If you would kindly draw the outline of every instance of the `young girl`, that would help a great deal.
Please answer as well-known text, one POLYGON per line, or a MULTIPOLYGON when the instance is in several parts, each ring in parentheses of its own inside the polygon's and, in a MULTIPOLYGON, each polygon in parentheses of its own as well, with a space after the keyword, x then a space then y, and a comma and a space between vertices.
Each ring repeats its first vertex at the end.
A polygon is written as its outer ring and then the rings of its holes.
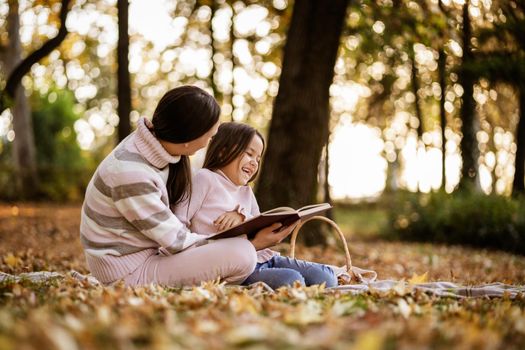
POLYGON ((272 232, 280 225, 273 225, 259 231, 253 239, 235 238, 207 243, 204 232, 188 230, 170 209, 170 205, 174 205, 184 200, 191 191, 191 180, 188 156, 205 147, 219 126, 220 107, 213 97, 201 89, 193 86, 181 86, 167 92, 160 100, 151 121, 143 118, 138 121, 137 130, 119 144, 100 164, 87 188, 81 214, 80 237, 90 271, 102 284, 111 284, 121 279, 129 286, 156 284, 175 286, 193 285, 219 278, 229 283, 243 282, 252 272, 256 264, 256 251, 274 245, 290 233, 292 228, 287 228, 276 234, 272 232))
MULTIPOLYGON (((208 235, 218 232, 238 224, 260 213, 256 199, 249 184, 257 175, 261 158, 265 147, 264 140, 260 133, 248 125, 236 123, 222 123, 219 128, 217 133, 212 139, 207 150, 203 167, 194 176, 191 196, 184 202, 172 208, 177 217, 193 231, 208 235)), ((274 289, 281 286, 290 285, 295 281, 299 281, 302 285, 309 285, 325 283, 328 288, 337 285, 337 279, 332 269, 325 265, 279 256, 277 252, 267 249, 257 250, 258 261, 254 271, 242 284, 250 284, 261 280, 274 289)))

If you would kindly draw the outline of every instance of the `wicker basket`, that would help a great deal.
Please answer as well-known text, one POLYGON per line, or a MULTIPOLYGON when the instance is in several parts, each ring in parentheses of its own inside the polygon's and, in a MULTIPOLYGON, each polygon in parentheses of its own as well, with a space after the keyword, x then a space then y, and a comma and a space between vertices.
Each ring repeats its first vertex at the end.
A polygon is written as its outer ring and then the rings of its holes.
POLYGON ((337 233, 341 241, 342 241, 345 253, 346 263, 346 269, 352 280, 360 280, 360 276, 356 276, 353 270, 351 258, 349 251, 347 242, 344 235, 338 226, 335 222, 325 217, 321 216, 315 216, 300 222, 295 228, 292 233, 291 239, 290 254, 290 258, 295 258, 295 247, 296 241, 299 231, 304 224, 312 220, 320 220, 325 222, 329 224, 337 233))

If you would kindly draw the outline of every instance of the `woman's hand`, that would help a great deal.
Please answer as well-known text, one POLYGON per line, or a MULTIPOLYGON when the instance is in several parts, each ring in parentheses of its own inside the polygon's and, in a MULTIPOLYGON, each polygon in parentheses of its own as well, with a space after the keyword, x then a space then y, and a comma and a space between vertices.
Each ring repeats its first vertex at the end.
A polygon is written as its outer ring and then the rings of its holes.
POLYGON ((264 249, 275 245, 279 243, 286 237, 291 233, 300 220, 298 220, 292 224, 283 228, 281 223, 276 223, 263 229, 259 231, 251 241, 255 248, 258 250, 264 249))
POLYGON ((243 222, 245 218, 244 215, 241 214, 236 211, 228 211, 230 212, 226 212, 218 217, 213 223, 216 228, 217 228, 218 232, 222 231, 237 225, 243 222))

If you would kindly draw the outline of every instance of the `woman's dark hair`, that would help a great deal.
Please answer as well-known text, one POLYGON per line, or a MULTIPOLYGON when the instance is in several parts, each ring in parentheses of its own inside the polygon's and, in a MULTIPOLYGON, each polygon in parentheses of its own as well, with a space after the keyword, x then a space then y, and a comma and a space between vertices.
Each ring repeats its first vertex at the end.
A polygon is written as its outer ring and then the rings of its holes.
MULTIPOLYGON (((212 96, 200 88, 193 86, 181 86, 168 91, 159 102, 152 117, 153 131, 157 139, 173 143, 185 143, 197 139, 208 131, 218 122, 220 114, 220 107, 212 96)), ((191 170, 188 156, 183 155, 178 163, 169 164, 169 173, 167 183, 167 189, 170 204, 175 204, 184 200, 191 191, 191 170)))
MULTIPOLYGON (((261 134, 251 126, 244 124, 232 122, 220 124, 218 131, 212 139, 207 149, 204 162, 203 167, 212 170, 216 170, 228 165, 247 149, 250 143, 255 135, 259 136, 263 144, 263 154, 265 147, 265 141, 261 134)), ((253 181, 257 176, 259 168, 249 181, 253 181)))

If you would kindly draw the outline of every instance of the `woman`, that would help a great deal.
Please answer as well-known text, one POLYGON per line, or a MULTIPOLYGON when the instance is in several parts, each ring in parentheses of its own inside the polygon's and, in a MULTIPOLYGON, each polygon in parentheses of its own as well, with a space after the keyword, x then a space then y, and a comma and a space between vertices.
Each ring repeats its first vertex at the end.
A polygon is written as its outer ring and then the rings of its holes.
POLYGON ((151 283, 172 286, 194 285, 203 281, 220 279, 229 283, 241 283, 254 269, 257 259, 256 251, 269 247, 279 242, 291 232, 293 225, 277 233, 272 232, 280 227, 278 223, 262 230, 250 241, 245 238, 234 238, 208 242, 205 235, 189 231, 170 210, 170 205, 175 205, 185 199, 191 191, 191 176, 188 156, 205 147, 218 128, 219 124, 220 107, 212 96, 197 87, 183 86, 169 91, 161 99, 150 122, 146 119, 139 119, 137 130, 120 143, 102 162, 97 169, 87 188, 81 218, 80 235, 89 269, 95 278, 104 284, 110 284, 122 279, 129 286, 143 285, 151 283))

